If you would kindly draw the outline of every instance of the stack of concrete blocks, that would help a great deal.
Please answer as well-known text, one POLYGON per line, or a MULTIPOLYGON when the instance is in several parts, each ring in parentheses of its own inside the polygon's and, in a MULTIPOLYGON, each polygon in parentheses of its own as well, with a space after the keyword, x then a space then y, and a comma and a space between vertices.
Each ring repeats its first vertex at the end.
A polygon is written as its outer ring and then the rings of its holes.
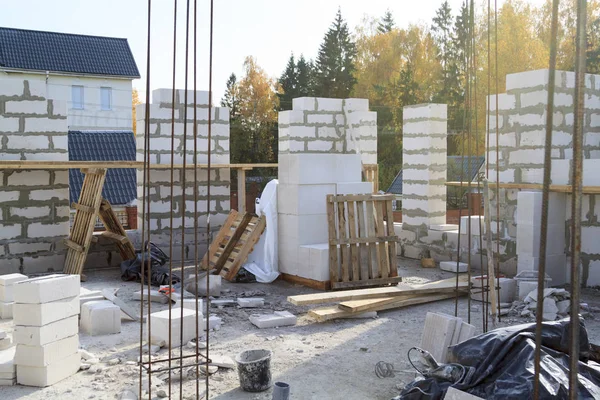
POLYGON ((431 255, 430 243, 444 241, 444 236, 448 237, 446 221, 446 189, 445 185, 447 166, 447 106, 443 104, 423 104, 404 107, 403 114, 403 171, 402 216, 403 220, 401 230, 397 230, 401 243, 401 254, 406 257, 413 258, 419 258, 431 255))
MULTIPOLYGON (((3 169, 0 173, 1 184, 0 189, 0 274, 15 272, 44 272, 62 269, 64 260, 64 246, 61 241, 69 234, 69 211, 68 170, 21 170, 3 169)), ((67 116, 66 102, 47 99, 45 81, 2 79, 0 83, 0 161, 23 160, 68 161, 67 116)))
POLYGON ((27 276, 17 273, 0 275, 0 319, 13 319, 14 289, 15 284, 21 281, 28 279, 27 276))
POLYGON ((16 384, 16 366, 14 362, 16 348, 14 347, 7 348, 9 349, 0 350, 0 386, 12 386, 16 384))
MULTIPOLYGON (((185 225, 184 259, 194 258, 194 237, 193 233, 194 229, 194 190, 198 195, 198 204, 199 253, 201 257, 207 247, 206 229, 207 209, 207 187, 208 175, 206 169, 198 169, 198 186, 195 185, 194 168, 185 169, 175 169, 173 179, 169 170, 150 169, 148 178, 150 209, 149 227, 153 242, 162 247, 169 244, 171 223, 170 216, 173 211, 173 239, 176 251, 170 255, 173 260, 181 260, 182 227, 185 225), (171 182, 173 186, 173 202, 171 205, 171 182), (182 183, 185 178, 185 201, 182 183), (182 211, 185 205, 185 216, 182 211)), ((149 106, 149 132, 145 132, 145 104, 137 105, 137 161, 144 161, 144 146, 146 135, 150 136, 148 152, 151 164, 171 165, 181 165, 185 162, 189 166, 194 164, 194 91, 188 91, 186 107, 184 90, 175 90, 175 103, 172 102, 173 89, 157 89, 152 92, 152 102, 149 106), (171 160, 171 150, 173 146, 174 152, 173 160, 171 160), (174 107, 174 127, 171 119, 174 107)), ((230 208, 230 168, 213 168, 211 172, 211 203, 209 207, 212 231, 218 231, 229 214, 230 208)), ((230 146, 229 109, 224 107, 214 107, 210 110, 211 116, 211 164, 229 164, 230 146)), ((197 164, 204 164, 208 162, 208 136, 209 96, 207 91, 196 91, 197 137, 197 164)), ((144 194, 143 181, 143 171, 138 171, 138 203, 141 207, 144 194)), ((138 231, 141 231, 142 223, 141 219, 142 213, 138 213, 138 231)))
POLYGON ((326 199, 327 194, 358 194, 373 193, 372 182, 362 182, 362 164, 377 164, 377 113, 368 111, 368 99, 295 98, 293 102, 293 110, 279 112, 278 233, 279 271, 285 274, 319 282, 329 282, 329 266, 328 225, 326 199))
MULTIPOLYGON (((495 95, 490 96, 490 179, 492 188, 496 178, 496 153, 499 159, 498 167, 501 183, 543 183, 544 148, 548 85, 548 70, 535 70, 506 76, 506 93, 499 95, 498 104, 499 119, 497 130, 495 116, 496 110, 495 95), (498 134, 499 149, 496 149, 496 134, 498 134)), ((574 115, 574 99, 575 76, 573 72, 557 71, 555 80, 554 117, 551 155, 552 159, 551 184, 566 185, 571 183, 572 161, 572 138, 574 115)), ((519 223, 536 226, 534 219, 528 218, 524 220, 526 213, 520 212, 516 190, 500 190, 500 222, 501 266, 506 273, 514 273, 528 267, 536 269, 538 255, 528 253, 529 244, 519 245, 517 236, 526 237, 525 231, 518 228, 519 223)), ((585 74, 584 140, 583 169, 584 186, 600 186, 600 176, 597 172, 600 167, 600 75, 585 74)), ((583 199, 584 209, 583 214, 581 268, 583 285, 600 285, 600 247, 597 240, 600 228, 595 207, 598 195, 585 195, 583 199)), ((570 196, 556 193, 549 214, 551 219, 555 215, 566 215, 567 225, 570 218, 570 196)), ((565 272, 553 271, 552 284, 569 281, 568 270, 565 265, 565 272)), ((550 254, 550 270, 556 270, 562 262, 562 254, 550 254)), ((492 226, 494 230, 496 215, 492 212, 492 226)), ((492 209, 495 209, 496 198, 492 196, 492 209)), ((560 229, 567 240, 568 230, 560 229)), ((566 255, 570 255, 570 248, 566 245, 566 255)), ((529 199, 524 206, 528 210, 529 199)), ((553 223, 558 224, 557 218, 553 223)))
POLYGON ((80 363, 78 331, 80 280, 79 275, 51 275, 45 277, 29 279, 17 283, 15 287, 14 324, 14 338, 16 345, 15 363, 17 367, 17 382, 22 385, 42 387, 49 386, 74 374, 79 370, 80 363))
MULTIPOLYGON (((518 272, 527 271, 538 271, 539 266, 542 195, 541 191, 519 191, 518 196, 517 223, 517 236, 518 272)), ((565 249, 566 245, 565 241, 566 233, 565 225, 567 204, 566 197, 563 193, 550 193, 549 199, 548 230, 546 252, 546 273, 552 280, 552 285, 562 285, 566 283, 567 276, 566 272, 568 268, 565 249)))

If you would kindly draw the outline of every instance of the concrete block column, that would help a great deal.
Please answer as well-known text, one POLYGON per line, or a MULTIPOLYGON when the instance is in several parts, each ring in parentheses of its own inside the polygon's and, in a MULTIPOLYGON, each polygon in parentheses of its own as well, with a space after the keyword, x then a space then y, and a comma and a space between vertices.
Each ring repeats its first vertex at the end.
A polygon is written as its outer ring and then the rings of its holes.
POLYGON ((415 229, 421 227, 428 228, 432 225, 446 224, 446 189, 445 185, 447 166, 447 106, 443 104, 423 104, 404 107, 403 134, 403 229, 415 229))
MULTIPOLYGON (((529 270, 539 270, 539 260, 542 192, 536 191, 519 191, 517 205, 517 268, 518 272, 529 270)), ((552 278, 552 285, 561 285, 567 282, 567 268, 565 248, 565 226, 567 202, 567 195, 563 193, 550 193, 549 204, 549 212, 546 260, 546 274, 552 278)))

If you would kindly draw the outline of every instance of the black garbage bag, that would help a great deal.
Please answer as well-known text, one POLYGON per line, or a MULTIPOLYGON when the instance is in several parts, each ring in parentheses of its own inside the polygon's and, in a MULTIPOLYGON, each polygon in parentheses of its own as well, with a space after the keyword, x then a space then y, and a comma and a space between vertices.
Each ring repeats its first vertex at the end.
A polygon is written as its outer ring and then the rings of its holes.
MULTIPOLYGON (((473 338, 451 347, 450 361, 468 367, 472 370, 455 384, 430 378, 417 380, 406 386, 397 399, 442 399, 447 389, 451 385, 458 389, 486 399, 520 399, 533 398, 534 380, 535 323, 497 329, 473 338)), ((543 323, 542 330, 541 370, 540 381, 540 399, 568 399, 569 363, 568 347, 570 323, 568 319, 543 323)), ((578 399, 600 399, 600 364, 588 360, 590 352, 590 345, 583 321, 580 321, 580 349, 578 399)))
MULTIPOLYGON (((169 281, 173 285, 181 281, 180 277, 174 274, 170 274, 168 268, 164 267, 169 258, 158 246, 150 242, 148 246, 143 246, 149 250, 144 257, 144 263, 150 267, 150 282, 152 286, 169 285, 169 281)), ((147 277, 148 272, 146 268, 142 269, 142 251, 138 251, 135 259, 123 261, 121 264, 122 280, 127 281, 140 281, 142 273, 147 277)))

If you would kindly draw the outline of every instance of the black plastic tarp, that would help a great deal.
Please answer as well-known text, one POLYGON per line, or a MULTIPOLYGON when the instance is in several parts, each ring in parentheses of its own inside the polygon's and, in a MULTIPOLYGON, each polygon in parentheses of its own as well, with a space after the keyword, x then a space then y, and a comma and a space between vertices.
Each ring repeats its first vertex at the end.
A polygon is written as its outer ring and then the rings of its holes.
MULTIPOLYGON (((526 324, 493 330, 451 347, 450 362, 457 363, 469 369, 469 373, 456 383, 437 381, 433 377, 414 381, 407 386, 396 399, 443 399, 446 389, 451 385, 458 389, 486 399, 522 399, 533 398, 534 374, 535 324, 526 324)), ((555 399, 568 398, 569 364, 568 348, 569 342, 569 319, 543 323, 540 386, 540 399, 555 399)), ((578 399, 600 399, 600 364, 588 360, 591 348, 584 324, 581 320, 580 339, 580 350, 578 399)))

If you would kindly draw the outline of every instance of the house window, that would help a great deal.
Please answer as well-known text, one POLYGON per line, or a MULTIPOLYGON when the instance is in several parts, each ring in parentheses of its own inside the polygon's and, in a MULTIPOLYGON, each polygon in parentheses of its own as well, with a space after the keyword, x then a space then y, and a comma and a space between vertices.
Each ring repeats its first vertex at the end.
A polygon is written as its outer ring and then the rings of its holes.
POLYGON ((84 109, 84 88, 83 86, 73 85, 72 88, 72 108, 75 109, 84 109))
POLYGON ((101 109, 104 110, 111 110, 112 106, 112 89, 109 87, 101 87, 101 109))

